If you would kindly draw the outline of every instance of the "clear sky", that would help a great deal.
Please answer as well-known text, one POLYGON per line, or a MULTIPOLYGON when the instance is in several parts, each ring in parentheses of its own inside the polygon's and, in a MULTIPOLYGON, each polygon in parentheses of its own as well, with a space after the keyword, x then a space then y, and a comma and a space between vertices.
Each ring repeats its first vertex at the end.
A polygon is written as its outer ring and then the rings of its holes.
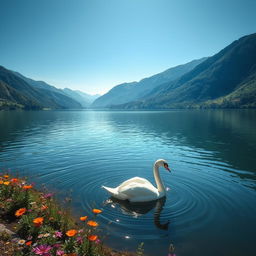
POLYGON ((199 58, 213 55, 235 40, 245 35, 256 32, 256 0, 250 0, 0 0, 0 65, 36 80, 43 80, 59 88, 68 87, 72 89, 78 89, 88 93, 105 93, 114 86, 123 82, 136 81, 160 72, 171 67, 199 58))

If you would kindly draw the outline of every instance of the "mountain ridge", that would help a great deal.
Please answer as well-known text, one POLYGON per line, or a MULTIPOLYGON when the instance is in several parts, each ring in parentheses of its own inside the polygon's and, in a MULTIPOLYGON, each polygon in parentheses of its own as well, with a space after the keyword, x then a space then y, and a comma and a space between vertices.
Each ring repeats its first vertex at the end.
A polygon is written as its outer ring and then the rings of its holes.
POLYGON ((207 58, 202 58, 197 60, 193 60, 185 64, 179 65, 168 69, 162 72, 146 78, 142 79, 138 82, 124 83, 118 85, 114 87, 108 92, 94 101, 92 107, 98 108, 99 107, 107 107, 111 105, 116 105, 125 103, 136 100, 143 97, 159 85, 164 83, 168 81, 173 81, 192 69, 207 58))
POLYGON ((256 86, 255 80, 256 52, 256 33, 237 39, 219 52, 198 65, 192 70, 176 80, 168 83, 163 84, 155 88, 152 92, 142 99, 118 106, 112 106, 112 108, 131 109, 159 109, 182 108, 198 108, 235 107, 239 108, 248 107, 254 107, 256 100, 255 94, 256 86), (245 101, 246 97, 251 103, 248 105, 245 101), (249 98, 248 90, 250 86, 251 96, 249 98), (237 90, 243 85, 244 90, 237 90), (243 92, 247 92, 247 96, 243 95, 243 92), (239 93, 241 100, 237 99, 239 93), (236 95, 236 100, 234 101, 234 95, 236 95), (246 90, 247 85, 249 86, 246 90))

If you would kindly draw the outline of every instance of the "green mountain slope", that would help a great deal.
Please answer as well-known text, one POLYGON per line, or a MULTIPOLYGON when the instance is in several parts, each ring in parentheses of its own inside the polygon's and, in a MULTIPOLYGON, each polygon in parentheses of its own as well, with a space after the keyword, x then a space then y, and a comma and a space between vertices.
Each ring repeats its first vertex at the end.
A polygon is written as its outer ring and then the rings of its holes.
POLYGON ((143 79, 138 82, 126 83, 118 85, 113 88, 107 93, 95 100, 91 107, 100 107, 105 107, 122 104, 140 99, 151 92, 155 88, 164 83, 172 81, 180 77, 191 70, 199 64, 203 62, 207 58, 203 58, 198 60, 194 60, 188 63, 171 68, 165 71, 155 75, 148 78, 143 79))
POLYGON ((36 86, 29 84, 29 81, 16 74, 15 72, 8 70, 1 66, 0 67, 0 77, 1 85, 0 90, 2 106, 5 101, 4 109, 9 105, 23 108, 28 109, 40 109, 45 108, 58 109, 79 108, 83 107, 78 102, 65 95, 62 93, 58 92, 58 89, 48 89, 52 87, 48 85, 48 87, 41 86, 36 86))
POLYGON ((255 106, 255 88, 256 52, 256 34, 252 34, 241 38, 231 44, 215 55, 209 58, 189 72, 184 75, 179 79, 173 82, 164 84, 158 87, 150 93, 142 100, 120 106, 127 109, 148 109, 183 108, 206 107, 251 107, 255 106))

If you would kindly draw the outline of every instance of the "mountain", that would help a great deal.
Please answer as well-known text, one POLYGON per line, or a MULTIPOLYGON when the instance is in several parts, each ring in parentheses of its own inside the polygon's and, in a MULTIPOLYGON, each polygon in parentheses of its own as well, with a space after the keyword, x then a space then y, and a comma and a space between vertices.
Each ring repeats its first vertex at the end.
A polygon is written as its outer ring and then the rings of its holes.
POLYGON ((256 33, 241 38, 235 41, 215 55, 209 58, 197 66, 192 70, 174 81, 162 84, 153 90, 141 100, 119 106, 119 108, 132 109, 158 109, 181 108, 243 108, 256 107, 256 33))
POLYGON ((69 97, 60 92, 55 87, 55 89, 48 85, 44 86, 43 82, 36 83, 36 85, 32 85, 33 80, 29 79, 25 79, 22 75, 16 73, 1 66, 0 67, 0 80, 1 84, 0 89, 0 109, 20 108, 29 109, 41 109, 45 108, 58 109, 82 108, 81 104, 69 97))
POLYGON ((191 70, 199 64, 203 62, 207 58, 203 58, 198 60, 194 60, 186 64, 177 66, 160 73, 147 78, 143 79, 139 82, 125 83, 118 85, 113 88, 107 93, 95 100, 92 105, 93 108, 99 108, 122 104, 137 100, 144 97, 148 94, 155 88, 164 83, 169 82, 175 80, 191 70))
POLYGON ((90 95, 85 93, 78 90, 72 90, 68 88, 64 88, 62 91, 64 94, 75 100, 80 103, 83 108, 86 108, 90 106, 100 95, 90 95))

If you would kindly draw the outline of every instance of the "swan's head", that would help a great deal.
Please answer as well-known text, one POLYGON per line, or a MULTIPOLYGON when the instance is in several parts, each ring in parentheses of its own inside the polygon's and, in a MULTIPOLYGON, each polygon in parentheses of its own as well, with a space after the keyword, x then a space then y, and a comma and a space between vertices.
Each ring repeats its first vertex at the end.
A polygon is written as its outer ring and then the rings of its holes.
POLYGON ((171 171, 168 164, 166 160, 162 159, 160 159, 158 160, 154 163, 160 167, 163 167, 168 171, 170 172, 171 171))

